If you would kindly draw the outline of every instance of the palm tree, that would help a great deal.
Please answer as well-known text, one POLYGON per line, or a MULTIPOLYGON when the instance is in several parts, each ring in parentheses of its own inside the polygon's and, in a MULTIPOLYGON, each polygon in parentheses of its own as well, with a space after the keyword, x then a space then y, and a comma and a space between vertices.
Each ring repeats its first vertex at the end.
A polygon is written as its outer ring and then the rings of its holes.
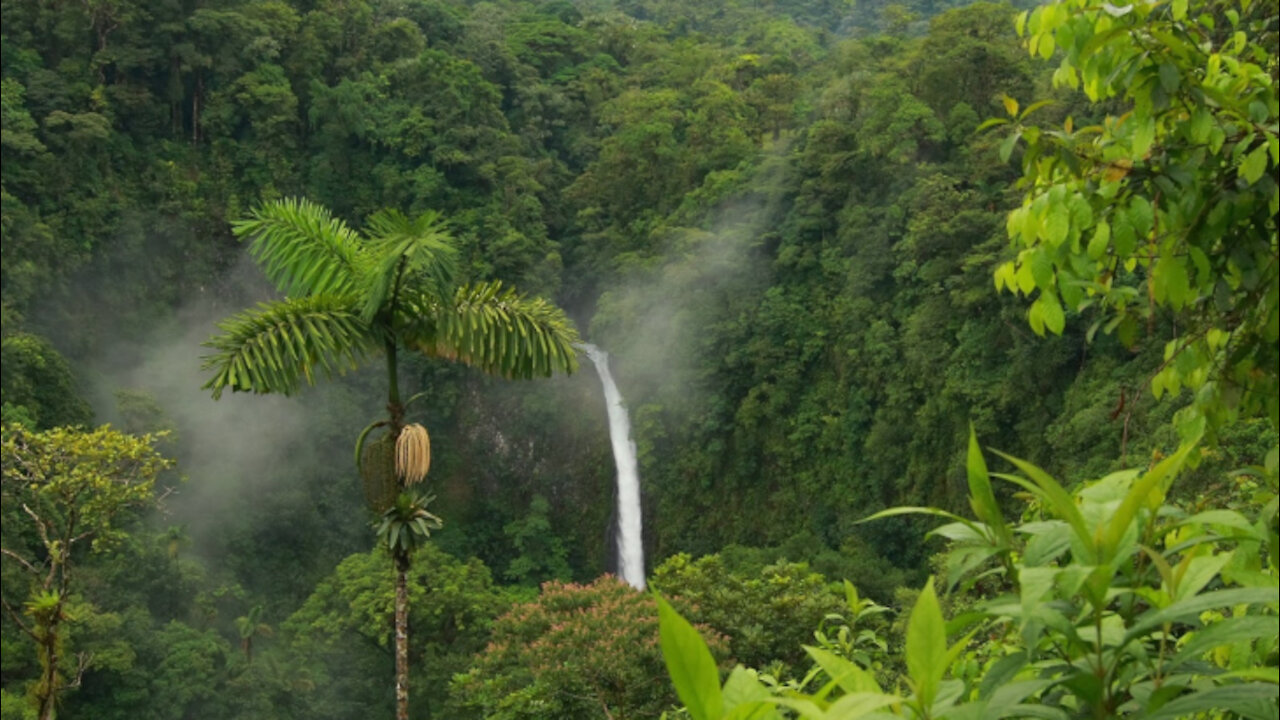
MULTIPOLYGON (((411 218, 395 210, 383 210, 368 218, 362 236, 316 203, 299 198, 266 203, 247 219, 233 224, 234 234, 250 241, 249 251, 285 297, 232 316, 218 325, 222 333, 205 344, 213 350, 204 367, 214 373, 205 386, 217 399, 224 390, 291 395, 320 375, 331 377, 381 353, 386 363, 388 388, 387 417, 368 426, 357 441, 356 464, 366 478, 381 471, 376 467, 361 467, 365 458, 385 456, 361 450, 371 430, 385 425, 387 432, 375 445, 394 451, 404 429, 407 403, 401 401, 397 369, 398 353, 405 350, 461 362, 500 376, 523 379, 576 370, 576 333, 563 311, 544 300, 526 298, 496 282, 465 284, 457 282, 456 253, 440 216, 433 211, 411 218)), ((378 534, 391 553, 397 569, 395 616, 396 718, 408 720, 408 612, 407 579, 411 552, 440 521, 425 509, 429 498, 409 494, 406 480, 418 480, 426 471, 423 465, 411 473, 386 471, 395 492, 374 507, 385 514, 378 534)), ((425 431, 404 434, 424 440, 425 431)))
POLYGON ((245 656, 247 665, 253 663, 253 642, 255 637, 265 636, 269 637, 274 633, 270 625, 261 622, 261 616, 264 610, 264 605, 258 604, 251 608, 247 614, 236 618, 235 623, 241 642, 241 649, 245 656))

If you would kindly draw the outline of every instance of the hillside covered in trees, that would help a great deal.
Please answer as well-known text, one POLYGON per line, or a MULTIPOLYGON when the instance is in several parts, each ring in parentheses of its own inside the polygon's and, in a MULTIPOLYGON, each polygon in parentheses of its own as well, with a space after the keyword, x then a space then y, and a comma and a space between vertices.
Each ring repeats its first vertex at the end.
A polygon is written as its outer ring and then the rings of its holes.
POLYGON ((1274 717, 1276 705, 1278 129, 1277 11, 1263 2, 1211 0, 1138 3, 783 0, 503 0, 97 0, 41 4, 6 0, 0 13, 3 453, 2 718, 365 718, 403 714, 396 669, 408 672, 412 718, 853 718, 876 712, 915 717, 1274 717), (599 382, 572 350, 580 340, 606 348, 628 409, 639 460, 648 579, 660 600, 614 580, 615 468, 599 382), (403 479, 384 493, 369 466, 419 422, 430 434, 430 470, 413 495, 403 479), (1009 682, 1027 692, 992 705, 994 689, 1009 682))

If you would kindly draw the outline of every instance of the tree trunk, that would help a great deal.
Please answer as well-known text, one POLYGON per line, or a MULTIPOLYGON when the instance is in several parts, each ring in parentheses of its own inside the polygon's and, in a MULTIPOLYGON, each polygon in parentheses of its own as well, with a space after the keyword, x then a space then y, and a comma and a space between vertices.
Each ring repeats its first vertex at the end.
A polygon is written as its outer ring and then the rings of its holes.
MULTIPOLYGON (((394 623, 395 686, 396 720, 408 720, 409 683, 409 668, 408 651, 409 633, 408 622, 409 604, 407 583, 410 559, 407 553, 401 550, 393 549, 396 572, 394 623)), ((387 370, 389 383, 387 408, 390 416, 390 433, 392 438, 398 438, 403 426, 403 406, 400 399, 398 380, 397 349, 394 340, 388 340, 385 346, 387 370)))
POLYGON ((408 649, 408 617, 409 607, 407 577, 410 564, 407 554, 397 551, 395 556, 396 574, 394 633, 395 638, 396 706, 396 720, 408 720, 408 690, 409 672, 408 649))
POLYGON ((192 98, 192 140, 193 144, 199 144, 200 140, 200 122, 201 104, 203 89, 203 80, 198 70, 196 72, 195 88, 192 98))
POLYGON ((58 664, 60 660, 58 649, 59 643, 58 618, 61 614, 62 603, 59 603, 53 620, 43 628, 39 651, 42 668, 41 679, 36 691, 39 720, 53 720, 56 716, 56 700, 61 685, 58 670, 58 664))

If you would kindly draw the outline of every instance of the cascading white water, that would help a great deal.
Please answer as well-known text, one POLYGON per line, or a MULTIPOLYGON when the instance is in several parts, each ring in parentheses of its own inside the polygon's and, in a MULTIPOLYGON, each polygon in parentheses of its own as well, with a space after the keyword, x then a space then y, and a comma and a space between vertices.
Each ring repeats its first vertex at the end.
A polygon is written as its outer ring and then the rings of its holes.
POLYGON ((622 580, 638 590, 643 590, 646 584, 643 553, 641 507, 636 449, 631 437, 630 421, 620 393, 611 375, 608 365, 608 353, 591 344, 582 344, 581 348, 593 363, 601 380, 606 401, 612 449, 617 469, 617 516, 618 526, 616 539, 618 572, 622 580))

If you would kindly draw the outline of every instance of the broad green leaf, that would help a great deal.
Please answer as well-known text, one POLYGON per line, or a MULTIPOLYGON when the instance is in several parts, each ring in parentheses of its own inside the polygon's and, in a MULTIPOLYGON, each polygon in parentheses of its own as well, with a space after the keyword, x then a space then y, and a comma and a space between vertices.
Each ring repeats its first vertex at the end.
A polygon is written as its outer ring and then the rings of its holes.
POLYGON ((988 528, 982 524, 969 524, 956 522, 940 526, 929 531, 927 535, 943 537, 954 542, 967 543, 986 543, 990 542, 990 537, 980 531, 988 528))
POLYGON ((1023 295, 1029 295, 1036 286, 1036 281, 1033 273, 1031 264, 1028 262, 1022 262, 1018 264, 1014 279, 1017 284, 1017 288, 1023 295))
POLYGON ((852 662, 820 648, 805 646, 804 650, 827 675, 834 682, 846 693, 873 693, 877 694, 882 691, 873 676, 852 662))
POLYGON ((1023 564, 1027 566, 1036 566, 1045 565, 1056 559, 1071 546, 1072 528, 1062 520, 1025 524, 1019 527, 1019 532, 1026 532, 1032 536, 1023 549, 1023 564))
POLYGON ((1042 247, 1038 247, 1031 251, 1029 258, 1029 263, 1036 286, 1043 290, 1050 290, 1054 284, 1054 266, 1052 256, 1042 247))
POLYGON ((990 698, 1028 666, 1028 657, 1025 651, 1021 650, 1001 658, 988 668, 983 675, 979 689, 978 697, 984 699, 990 698))
POLYGON ((1212 117, 1208 109, 1202 107, 1196 109, 1192 115, 1189 127, 1190 138, 1194 143, 1201 144, 1205 143, 1209 137, 1212 124, 1212 117))
POLYGON ((1145 239, 1151 231, 1154 219, 1153 209, 1149 201, 1141 196, 1136 196, 1131 199, 1127 216, 1138 237, 1145 239))
POLYGON ((948 570, 946 581, 945 592, 949 592, 962 578, 980 566, 1000 551, 999 547, 986 546, 960 545, 946 552, 944 556, 948 570))
POLYGON ((1157 302, 1166 303, 1176 310, 1181 309, 1190 299, 1190 284, 1186 265, 1183 259, 1166 253, 1161 255, 1152 271, 1152 275, 1155 286, 1154 295, 1157 302))
MULTIPOLYGON (((1041 469, 1025 461, 998 451, 994 451, 1013 464, 1033 481, 1035 485, 1028 485, 1020 478, 1003 474, 997 476, 1023 486, 1042 497, 1059 517, 1068 523, 1083 545, 1091 551, 1096 552, 1092 540, 1092 536, 1075 502, 1059 483, 1041 469)), ((1093 562, 1095 558, 1091 557, 1085 561, 1093 562)))
POLYGON ((1280 602, 1280 589, 1275 587, 1263 588, 1254 587, 1214 591, 1182 600, 1157 611, 1149 611, 1141 615, 1125 636, 1125 642, 1132 640, 1166 623, 1184 621, 1197 618, 1203 611, 1227 608, 1239 605, 1273 603, 1280 602))
POLYGON ((795 711, 799 713, 799 717, 804 719, 825 720, 826 715, 823 709, 813 701, 803 697, 773 697, 769 701, 778 706, 787 708, 795 711))
POLYGON ((1151 148, 1154 142, 1156 132, 1155 121, 1152 117, 1141 120, 1136 120, 1136 125, 1133 131, 1132 140, 1132 152, 1135 157, 1140 158, 1146 155, 1151 148))
POLYGON ((1204 712, 1235 712, 1246 718, 1275 718, 1277 691, 1274 685, 1259 683, 1246 683, 1230 685, 1197 691, 1169 702, 1150 715, 1146 716, 1148 720, 1188 718, 1204 712))
POLYGON ((983 717, 1002 717, 1014 707, 1018 705, 1031 696, 1051 685, 1056 681, 1047 679, 1035 679, 1002 684, 995 689, 992 693, 987 704, 987 714, 983 717))
POLYGON ((992 488, 988 470, 976 437, 976 432, 971 423, 966 459, 966 472, 970 495, 970 505, 977 517, 995 532, 1000 542, 1006 546, 1010 544, 1011 536, 992 488))
POLYGON ((1113 219, 1112 230, 1116 255, 1121 258, 1125 258, 1132 254, 1137 245, 1137 235, 1133 225, 1127 214, 1119 214, 1113 219))
POLYGON ((1051 58, 1056 48, 1055 40, 1052 35, 1045 35, 1039 36, 1038 53, 1042 59, 1047 60, 1051 58))
POLYGON ((725 714, 724 720, 762 720, 773 714, 773 706, 767 702, 771 696, 768 689, 758 680, 753 671, 749 671, 739 665, 732 670, 723 687, 722 697, 725 714))
MULTIPOLYGON (((1259 681, 1268 683, 1272 685, 1280 685, 1280 667, 1251 667, 1214 676, 1214 680, 1220 682, 1233 679, 1241 679, 1249 681, 1259 681)), ((1262 716, 1267 720, 1277 716, 1274 706, 1270 710, 1270 714, 1262 716)))
POLYGON ((1062 204, 1054 204, 1049 210, 1043 228, 1044 238, 1052 248, 1060 245, 1067 237, 1070 227, 1070 212, 1068 207, 1062 204))
POLYGON ((1154 510, 1162 504, 1164 499, 1164 489, 1181 468, 1193 448, 1193 444, 1186 444, 1173 454, 1164 459, 1132 485, 1123 501, 1109 522, 1099 550, 1104 561, 1114 559, 1122 539, 1135 519, 1139 510, 1145 507, 1154 510))
POLYGON ((856 720, 864 717, 878 709, 901 700, 898 696, 877 693, 863 692, 845 695, 831 705, 824 716, 825 720, 856 720))
POLYGON ((1020 133, 1015 133, 1010 135, 1004 140, 1001 143, 998 150, 999 156, 1002 162, 1008 162, 1020 136, 1020 133))
POLYGON ((968 526, 975 535, 983 536, 982 527, 968 519, 946 511, 934 508, 924 507, 906 506, 886 509, 858 521, 859 524, 888 517, 910 514, 923 514, 946 518, 958 523, 968 526))
POLYGON ((1056 294, 1051 291, 1042 292, 1037 300, 1042 306, 1042 315, 1045 327, 1055 335, 1061 335, 1065 327, 1065 314, 1056 294))
POLYGON ((1180 600, 1194 596, 1218 575, 1232 556, 1231 552, 1213 555, 1186 557, 1175 573, 1178 578, 1175 600, 1180 600))
POLYGON ((1069 714, 1060 708, 1041 705, 1021 704, 1009 708, 1008 713, 1006 717, 1029 718, 1039 718, 1042 720, 1070 720, 1073 716, 1069 714))
POLYGON ((947 646, 945 624, 934 588, 933 579, 929 578, 912 611, 908 622, 905 654, 908 671, 915 691, 916 699, 926 708, 932 705, 946 669, 947 646))
POLYGON ((1266 539, 1259 534, 1253 523, 1236 511, 1220 509, 1202 512, 1177 522, 1177 526, 1198 525, 1203 525, 1228 528, 1252 539, 1261 540, 1266 539))
POLYGON ((1260 145, 1245 156, 1240 163, 1240 175, 1251 185, 1257 182, 1267 170, 1268 153, 1266 145, 1260 145))
POLYGON ((723 701, 717 667, 708 647, 696 629, 682 617, 661 596, 656 596, 659 614, 660 645, 667 668, 681 702, 687 707, 694 720, 720 720, 723 713, 723 701))
POLYGON ((1028 309, 1028 321, 1034 332, 1039 336, 1044 336, 1045 332, 1044 309, 1042 304, 1037 298, 1028 309))
POLYGON ((721 720, 782 720, 769 697, 762 701, 741 703, 725 714, 721 720))
POLYGON ((1100 259, 1104 256, 1110 244, 1111 230, 1109 223, 1105 221, 1099 221, 1096 226, 1094 234, 1087 247, 1087 253, 1090 258, 1095 260, 1100 259))
POLYGON ((1207 652, 1215 648, 1257 639, 1262 640, 1275 637, 1277 632, 1277 622, 1275 616, 1253 615, 1245 615, 1231 618, 1215 623, 1193 633, 1178 649, 1176 654, 1167 661, 1167 669, 1171 671, 1186 662, 1199 660, 1207 652))

